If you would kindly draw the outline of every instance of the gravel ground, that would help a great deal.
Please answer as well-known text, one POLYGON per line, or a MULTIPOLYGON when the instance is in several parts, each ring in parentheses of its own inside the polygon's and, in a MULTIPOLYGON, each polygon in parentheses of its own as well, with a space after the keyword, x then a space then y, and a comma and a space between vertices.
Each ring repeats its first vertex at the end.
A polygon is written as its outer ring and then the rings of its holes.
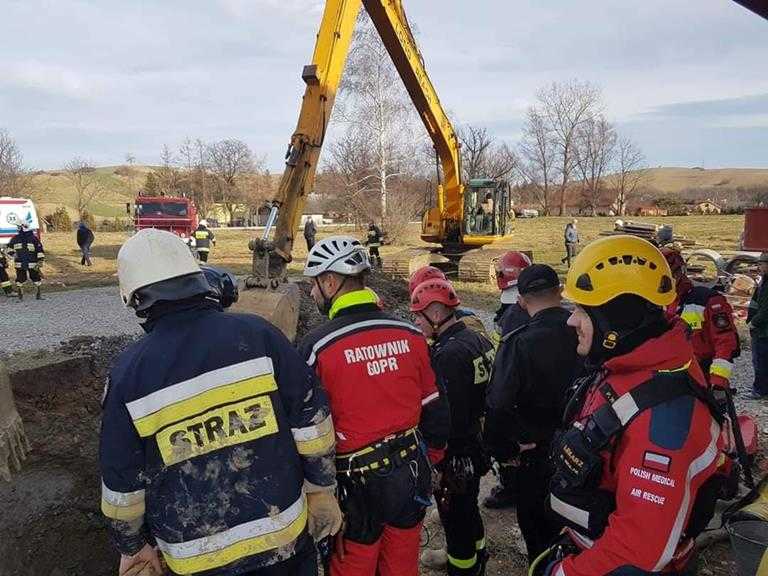
POLYGON ((14 298, 0 297, 0 334, 6 335, 3 344, 3 353, 7 353, 54 348, 62 342, 75 337, 109 337, 140 333, 141 329, 134 314, 121 304, 117 287, 104 287, 43 294, 43 300, 36 301, 33 294, 28 293, 21 302, 14 298))

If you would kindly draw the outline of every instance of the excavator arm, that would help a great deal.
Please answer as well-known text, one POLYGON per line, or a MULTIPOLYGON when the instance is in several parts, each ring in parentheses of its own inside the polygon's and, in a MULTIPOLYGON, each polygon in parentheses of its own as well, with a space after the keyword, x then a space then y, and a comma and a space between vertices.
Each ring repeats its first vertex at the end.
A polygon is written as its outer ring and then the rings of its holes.
POLYGON ((284 282, 294 243, 294 237, 307 196, 312 190, 318 161, 352 38, 357 17, 362 3, 370 16, 432 140, 442 167, 443 184, 438 187, 436 208, 429 212, 425 226, 435 238, 440 237, 447 223, 454 222, 457 227, 462 219, 462 192, 460 156, 458 139, 429 78, 403 9, 401 0, 327 0, 311 65, 305 66, 302 76, 307 86, 304 95, 297 128, 292 137, 286 156, 286 166, 273 205, 271 222, 262 238, 251 241, 250 246, 254 253, 253 274, 246 281, 248 287, 275 289, 284 282), (269 240, 269 228, 277 214, 274 240, 269 240))

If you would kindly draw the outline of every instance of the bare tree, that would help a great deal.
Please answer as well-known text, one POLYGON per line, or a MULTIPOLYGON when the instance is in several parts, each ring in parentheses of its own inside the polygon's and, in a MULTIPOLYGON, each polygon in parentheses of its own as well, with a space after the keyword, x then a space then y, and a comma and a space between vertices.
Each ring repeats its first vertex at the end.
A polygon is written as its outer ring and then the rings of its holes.
POLYGON ((104 194, 105 190, 97 175, 95 168, 88 162, 79 157, 76 157, 65 165, 64 174, 66 178, 72 186, 75 192, 76 207, 80 220, 84 219, 92 202, 104 194))
POLYGON ((185 193, 180 188, 180 174, 176 167, 176 157, 170 147, 164 143, 161 153, 161 166, 154 170, 155 178, 161 196, 171 196, 185 193))
POLYGON ((642 151, 627 137, 619 139, 616 149, 616 161, 615 174, 613 178, 614 189, 618 214, 623 216, 626 212, 628 202, 631 197, 648 177, 648 171, 645 165, 645 158, 642 151))
POLYGON ((559 204, 560 216, 566 213, 566 195, 575 164, 575 140, 579 127, 602 112, 602 98, 600 90, 589 83, 574 80, 567 83, 554 83, 537 93, 538 110, 545 120, 548 127, 551 139, 557 153, 557 170, 559 177, 559 204))
POLYGON ((577 130, 574 151, 575 163, 582 180, 582 196, 593 217, 595 216, 602 196, 605 191, 605 184, 604 179, 613 162, 616 149, 617 135, 613 126, 601 115, 584 122, 577 130))
POLYGON ((216 200, 222 204, 232 220, 238 207, 247 204, 248 199, 244 187, 240 185, 243 178, 255 170, 253 155, 249 147, 242 141, 235 139, 227 139, 207 145, 207 165, 214 179, 214 184, 216 192, 216 200))
POLYGON ((0 130, 0 196, 19 196, 28 188, 29 182, 29 176, 23 165, 23 156, 14 139, 4 130, 0 130))
MULTIPOLYGON (((401 186, 403 180, 420 170, 419 142, 427 135, 416 118, 409 98, 382 42, 367 14, 363 11, 360 16, 346 66, 335 113, 346 127, 347 134, 340 139, 342 143, 335 151, 329 164, 339 167, 353 159, 357 161, 364 157, 349 148, 348 143, 354 142, 364 147, 368 168, 358 178, 359 182, 352 187, 353 179, 345 184, 346 192, 353 193, 368 218, 379 214, 387 227, 391 228, 393 218, 410 217, 401 206, 393 205, 390 191, 401 186), (339 153, 349 153, 353 158, 340 160, 339 153), (374 194, 378 197, 376 203, 368 202, 374 194)), ((342 174, 352 174, 341 169, 342 174)))
POLYGON ((458 136, 461 143, 462 165, 465 179, 488 178, 495 180, 510 179, 518 163, 518 159, 512 150, 504 143, 498 143, 485 127, 466 125, 459 129, 458 136))
POLYGON ((551 130, 543 114, 535 107, 530 107, 527 112, 526 121, 523 131, 523 137, 519 147, 521 158, 518 168, 524 182, 524 186, 531 189, 545 216, 550 214, 552 203, 552 195, 556 158, 556 152, 551 130))

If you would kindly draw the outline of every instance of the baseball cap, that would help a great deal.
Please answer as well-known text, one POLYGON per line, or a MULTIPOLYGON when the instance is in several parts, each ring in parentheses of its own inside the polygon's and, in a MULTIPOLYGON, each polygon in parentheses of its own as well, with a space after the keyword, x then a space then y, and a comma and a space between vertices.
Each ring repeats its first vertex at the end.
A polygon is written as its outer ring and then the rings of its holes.
POLYGON ((520 295, 524 295, 548 289, 556 288, 560 286, 560 280, 557 274, 553 268, 544 264, 534 264, 522 270, 518 280, 518 287, 520 295))

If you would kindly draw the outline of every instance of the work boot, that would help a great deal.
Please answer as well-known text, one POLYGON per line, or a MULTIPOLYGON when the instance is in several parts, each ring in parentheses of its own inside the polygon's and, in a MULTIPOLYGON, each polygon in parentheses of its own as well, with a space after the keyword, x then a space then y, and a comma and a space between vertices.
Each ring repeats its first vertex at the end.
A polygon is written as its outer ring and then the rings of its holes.
POLYGON ((41 289, 40 285, 39 287, 38 285, 36 288, 36 300, 42 300, 41 289))
POLYGON ((502 509, 514 507, 516 503, 515 495, 513 491, 502 486, 495 486, 491 491, 490 495, 483 500, 483 506, 490 509, 502 509))
POLYGON ((447 551, 444 549, 428 549, 421 553, 420 561, 423 566, 430 569, 437 570, 444 569, 448 563, 447 551))
POLYGON ((18 301, 22 301, 23 299, 23 289, 20 285, 18 288, 17 286, 17 293, 18 301))

